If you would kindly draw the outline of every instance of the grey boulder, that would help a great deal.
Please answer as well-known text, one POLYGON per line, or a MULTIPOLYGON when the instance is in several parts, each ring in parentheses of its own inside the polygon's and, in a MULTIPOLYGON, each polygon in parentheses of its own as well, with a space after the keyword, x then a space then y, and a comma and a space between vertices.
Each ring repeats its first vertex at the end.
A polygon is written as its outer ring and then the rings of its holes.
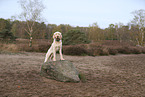
POLYGON ((41 68, 41 75, 51 79, 53 79, 63 82, 79 82, 80 80, 78 71, 76 69, 73 64, 69 61, 63 60, 65 61, 56 61, 48 62, 47 64, 47 62, 42 65, 41 68))

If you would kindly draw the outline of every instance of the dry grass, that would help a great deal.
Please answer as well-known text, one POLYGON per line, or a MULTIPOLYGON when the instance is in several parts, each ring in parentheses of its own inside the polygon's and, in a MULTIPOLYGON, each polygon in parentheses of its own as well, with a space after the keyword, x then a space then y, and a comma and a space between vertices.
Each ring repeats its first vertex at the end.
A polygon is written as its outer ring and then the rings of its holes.
POLYGON ((19 52, 19 49, 17 45, 15 44, 0 44, 0 51, 3 52, 19 52))
POLYGON ((40 76, 40 67, 44 60, 45 54, 43 53, 34 53, 23 52, 25 53, 13 54, 0 54, 0 96, 3 97, 145 97, 145 64, 144 66, 145 60, 145 54, 135 55, 134 54, 128 55, 105 56, 99 56, 94 57, 88 56, 68 56, 64 55, 64 58, 72 62, 79 72, 82 72, 80 76, 84 79, 84 80, 78 83, 66 83, 60 82, 40 76))

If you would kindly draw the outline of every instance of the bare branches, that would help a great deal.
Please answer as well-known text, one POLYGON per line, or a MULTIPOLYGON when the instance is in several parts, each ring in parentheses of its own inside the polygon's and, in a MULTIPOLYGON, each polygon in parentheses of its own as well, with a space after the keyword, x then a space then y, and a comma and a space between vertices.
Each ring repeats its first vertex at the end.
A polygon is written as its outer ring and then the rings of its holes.
MULTIPOLYGON (((44 8, 44 6, 42 2, 43 1, 37 0, 20 0, 19 2, 23 11, 20 15, 19 18, 24 21, 26 21, 26 26, 27 24, 26 28, 23 29, 28 33, 28 34, 30 37, 30 39, 32 39, 32 34, 34 33, 33 28, 36 22, 39 22, 41 19, 41 14, 44 8)), ((30 44, 31 42, 32 44, 32 40, 29 40, 31 41, 30 44)))
POLYGON ((145 31, 143 31, 143 30, 145 26, 145 10, 141 9, 142 10, 137 10, 131 13, 134 15, 133 21, 132 19, 131 23, 133 23, 133 25, 137 26, 137 28, 139 29, 138 38, 137 36, 136 40, 138 44, 139 45, 144 46, 144 42, 145 38, 144 40, 145 31))

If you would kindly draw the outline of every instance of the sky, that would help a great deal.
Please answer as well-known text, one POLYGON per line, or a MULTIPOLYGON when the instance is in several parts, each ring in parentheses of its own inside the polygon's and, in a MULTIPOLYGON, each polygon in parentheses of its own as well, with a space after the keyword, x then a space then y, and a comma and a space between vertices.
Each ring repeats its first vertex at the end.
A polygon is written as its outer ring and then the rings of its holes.
MULTIPOLYGON (((45 8, 42 13, 42 16, 45 20, 45 24, 58 24, 56 25, 63 24, 68 24, 72 26, 88 27, 88 26, 94 24, 92 23, 97 23, 100 28, 106 28, 110 25, 108 24, 122 23, 125 25, 130 22, 133 18, 133 14, 130 13, 133 12, 133 11, 143 9, 145 10, 145 0, 42 0, 45 7, 45 8)), ((0 18, 9 19, 12 17, 10 16, 15 16, 19 15, 22 11, 19 3, 17 2, 20 0, 0 0, 0 18)))

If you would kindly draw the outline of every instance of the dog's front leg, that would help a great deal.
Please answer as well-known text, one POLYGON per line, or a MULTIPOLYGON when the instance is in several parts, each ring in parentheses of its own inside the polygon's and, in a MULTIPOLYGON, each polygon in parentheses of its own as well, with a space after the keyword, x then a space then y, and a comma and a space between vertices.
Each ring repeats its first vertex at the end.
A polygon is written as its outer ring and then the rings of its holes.
POLYGON ((51 47, 46 54, 44 63, 47 62, 48 59, 51 53, 51 47))
POLYGON ((62 55, 62 46, 61 46, 59 51, 60 55, 60 59, 63 60, 65 60, 62 55))
POLYGON ((57 48, 53 47, 53 61, 56 61, 56 49, 57 48))

